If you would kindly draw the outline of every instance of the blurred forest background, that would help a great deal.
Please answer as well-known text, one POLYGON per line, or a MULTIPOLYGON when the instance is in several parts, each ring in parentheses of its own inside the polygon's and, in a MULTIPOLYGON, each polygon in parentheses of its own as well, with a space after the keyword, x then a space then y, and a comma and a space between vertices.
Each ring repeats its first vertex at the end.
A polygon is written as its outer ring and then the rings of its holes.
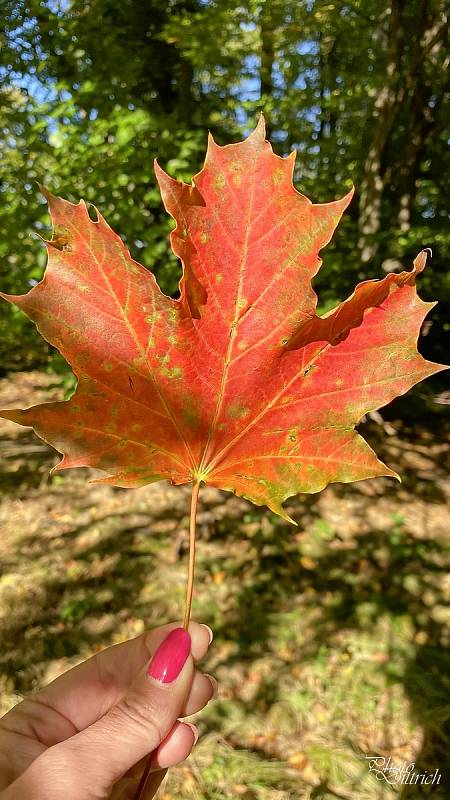
MULTIPOLYGON (((181 268, 168 248, 170 222, 163 209, 153 172, 154 157, 174 176, 188 180, 202 167, 208 128, 220 144, 238 140, 251 130, 263 109, 274 148, 282 156, 297 148, 296 186, 316 203, 342 196, 353 181, 358 191, 332 242, 323 253, 324 265, 316 283, 321 312, 348 296, 357 281, 409 267, 420 248, 433 247, 433 256, 418 284, 423 299, 439 301, 424 325, 419 349, 430 359, 448 361, 450 289, 445 253, 448 243, 449 95, 446 4, 444 0, 295 0, 0 0, 0 287, 8 293, 22 293, 42 277, 50 220, 38 183, 75 202, 81 197, 95 204, 126 242, 133 256, 155 272, 162 289, 175 296, 181 268)), ((199 519, 199 560, 194 616, 215 628, 215 643, 207 668, 219 677, 221 696, 200 718, 201 738, 193 756, 170 776, 162 795, 165 800, 386 800, 389 796, 448 798, 448 777, 434 787, 389 785, 369 774, 365 754, 376 754, 425 769, 444 771, 449 745, 449 589, 446 557, 449 540, 448 399, 441 372, 360 426, 379 455, 403 476, 401 486, 384 477, 293 499, 286 510, 298 521, 298 529, 232 496, 204 488, 199 519)), ((0 429, 0 638, 0 711, 8 710, 24 694, 100 648, 181 614, 186 568, 187 490, 158 484, 134 491, 88 484, 86 470, 47 476, 59 457, 28 430, 2 421, 0 429)), ((25 406, 65 397, 73 384, 66 366, 22 314, 4 302, 0 308, 0 406, 25 406)))
MULTIPOLYGON (((374 0, 346 2, 270 0, 211 0, 2 0, 3 29, 0 33, 0 116, 1 138, 0 280, 3 290, 20 294, 42 276, 46 250, 38 245, 36 233, 47 236, 50 221, 37 183, 75 202, 81 197, 97 205, 114 229, 124 237, 134 257, 155 272, 164 291, 176 292, 180 269, 168 246, 169 221, 162 207, 153 172, 154 157, 173 175, 188 181, 202 164, 208 128, 220 144, 235 141, 255 125, 260 109, 265 112, 271 141, 279 155, 298 149, 296 185, 316 203, 342 196, 353 181, 358 192, 326 256, 326 266, 317 282, 321 310, 328 309, 351 292, 356 281, 408 266, 421 247, 432 246, 435 258, 420 281, 423 298, 441 300, 429 318, 427 354, 443 359, 443 336, 448 330, 450 286, 444 258, 448 235, 449 119, 445 0, 374 0)), ((5 305, 2 309, 0 362, 3 368, 23 366, 45 356, 43 345, 23 316, 5 305)))

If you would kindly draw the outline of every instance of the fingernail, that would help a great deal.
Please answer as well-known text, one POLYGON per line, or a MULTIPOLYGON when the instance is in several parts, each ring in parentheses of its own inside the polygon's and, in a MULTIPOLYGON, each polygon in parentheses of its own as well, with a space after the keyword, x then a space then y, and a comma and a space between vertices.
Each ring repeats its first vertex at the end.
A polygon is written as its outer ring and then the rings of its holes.
POLYGON ((211 699, 216 699, 218 695, 218 683, 217 681, 212 675, 205 673, 205 675, 210 681, 212 685, 213 690, 213 694, 211 699))
POLYGON ((209 637, 209 643, 210 645, 213 639, 213 632, 211 628, 207 625, 203 623, 200 623, 201 625, 207 629, 209 637))
POLYGON ((149 664, 147 672, 148 675, 158 681, 165 684, 173 682, 179 675, 189 655, 191 647, 191 639, 189 633, 183 628, 177 628, 170 632, 166 638, 158 648, 149 664))
POLYGON ((192 747, 194 747, 198 740, 199 736, 199 734, 198 730, 195 725, 189 722, 185 721, 184 720, 182 724, 187 726, 191 729, 194 736, 194 741, 192 747))

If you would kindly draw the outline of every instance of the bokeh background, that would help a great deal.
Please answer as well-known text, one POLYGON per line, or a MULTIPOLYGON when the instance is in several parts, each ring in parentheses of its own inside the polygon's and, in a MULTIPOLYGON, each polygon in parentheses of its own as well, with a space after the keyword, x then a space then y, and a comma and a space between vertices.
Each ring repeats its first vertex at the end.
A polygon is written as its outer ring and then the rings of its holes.
MULTIPOLYGON (((450 289, 445 253, 448 242, 449 111, 446 3, 441 0, 374 0, 343 2, 271 0, 2 0, 0 7, 0 283, 3 291, 21 294, 42 277, 50 221, 38 183, 75 202, 81 197, 95 204, 125 240, 135 258, 154 271, 162 288, 175 297, 181 268, 167 246, 170 222, 162 207, 153 172, 154 157, 171 175, 188 180, 202 167, 208 128, 221 145, 249 133, 263 109, 274 148, 281 156, 297 149, 296 186, 317 203, 340 197, 354 182, 357 194, 332 243, 323 251, 324 265, 316 283, 322 313, 350 294, 357 281, 409 267, 420 248, 433 247, 433 258, 418 284, 422 298, 439 301, 424 326, 419 349, 430 359, 448 361, 450 289)), ((299 523, 297 529, 239 499, 208 489, 203 490, 195 616, 213 626, 217 641, 208 668, 219 675, 221 698, 198 720, 203 737, 186 765, 172 772, 161 797, 203 800, 317 798, 350 800, 426 796, 427 787, 390 786, 370 776, 364 756, 372 753, 444 772, 449 740, 448 586, 448 393, 441 373, 361 424, 364 433, 380 455, 404 477, 401 486, 383 478, 292 500, 289 511, 299 523)), ((58 456, 27 431, 5 422, 1 424, 0 655, 1 708, 6 710, 26 693, 101 647, 140 632, 144 627, 181 616, 185 566, 188 493, 163 484, 133 491, 87 485, 88 471, 47 476, 58 456)), ((0 311, 0 405, 21 406, 66 396, 74 386, 70 371, 20 312, 3 302, 0 311)), ((428 787, 432 797, 448 797, 448 785, 428 787)))

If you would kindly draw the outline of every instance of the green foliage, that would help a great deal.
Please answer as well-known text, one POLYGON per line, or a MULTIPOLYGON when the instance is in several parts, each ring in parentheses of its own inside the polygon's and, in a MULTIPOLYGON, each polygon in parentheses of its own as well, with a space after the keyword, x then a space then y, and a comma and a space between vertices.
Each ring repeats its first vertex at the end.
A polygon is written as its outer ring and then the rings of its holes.
MULTIPOLYGON (((432 245, 435 258, 420 282, 424 299, 449 297, 449 280, 442 255, 448 243, 445 179, 448 168, 445 91, 445 3, 440 1, 400 3, 396 0, 374 0, 335 4, 322 0, 300 3, 289 0, 210 0, 153 0, 144 4, 136 0, 71 0, 63 5, 39 0, 3 0, 4 31, 0 35, 0 118, 1 138, 0 281, 2 290, 20 294, 42 275, 46 255, 35 234, 48 235, 49 219, 37 182, 75 201, 81 196, 96 203, 112 226, 122 230, 133 255, 154 271, 164 290, 175 294, 180 269, 167 244, 168 223, 155 184, 152 166, 154 156, 172 174, 185 179, 199 169, 208 127, 222 145, 253 127, 258 110, 265 111, 271 138, 280 154, 299 149, 297 186, 317 202, 343 195, 352 180, 359 191, 334 243, 328 248, 322 277, 317 280, 321 311, 327 310, 350 291, 356 280, 409 263, 422 247, 432 245), (367 213, 372 230, 363 230, 367 213)), ((48 360, 50 350, 40 343, 26 320, 3 305, 0 318, 0 360, 4 370, 48 360)), ((443 301, 431 315, 432 329, 423 344, 427 356, 443 359, 447 307, 443 301)))
POLYGON ((71 600, 60 608, 59 615, 62 620, 69 623, 73 622, 78 623, 89 614, 94 604, 91 598, 85 597, 78 600, 71 600))

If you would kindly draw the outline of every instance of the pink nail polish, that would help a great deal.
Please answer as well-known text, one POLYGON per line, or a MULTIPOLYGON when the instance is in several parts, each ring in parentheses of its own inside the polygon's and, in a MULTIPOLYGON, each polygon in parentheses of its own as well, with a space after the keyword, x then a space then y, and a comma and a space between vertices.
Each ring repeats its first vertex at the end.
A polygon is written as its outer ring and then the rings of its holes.
POLYGON ((173 682, 179 675, 189 655, 191 647, 191 639, 189 633, 183 628, 177 628, 170 632, 166 638, 161 644, 153 656, 148 667, 147 674, 151 677, 165 684, 173 682))

